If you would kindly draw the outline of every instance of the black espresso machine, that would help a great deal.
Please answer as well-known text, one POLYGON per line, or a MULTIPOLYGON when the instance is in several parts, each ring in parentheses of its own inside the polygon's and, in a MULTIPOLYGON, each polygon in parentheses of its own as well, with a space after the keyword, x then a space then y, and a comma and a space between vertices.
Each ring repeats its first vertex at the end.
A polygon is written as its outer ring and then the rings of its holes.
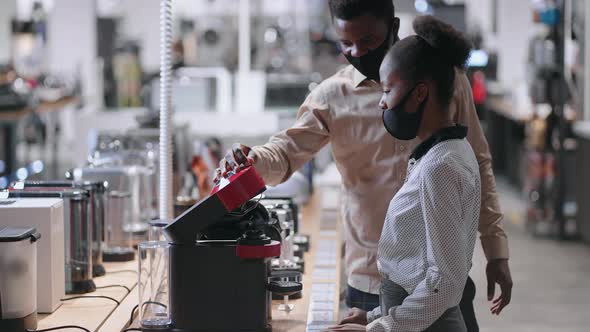
MULTIPOLYGON (((169 309, 171 325, 164 330, 179 332, 224 331, 270 331, 272 293, 288 295, 301 291, 301 283, 286 281, 271 281, 271 259, 280 256, 281 240, 280 222, 270 217, 265 207, 253 198, 265 190, 265 184, 253 167, 248 167, 223 179, 213 190, 211 195, 196 204, 174 220, 163 230, 170 244, 169 255, 169 309)), ((144 326, 143 331, 152 331, 144 326)))

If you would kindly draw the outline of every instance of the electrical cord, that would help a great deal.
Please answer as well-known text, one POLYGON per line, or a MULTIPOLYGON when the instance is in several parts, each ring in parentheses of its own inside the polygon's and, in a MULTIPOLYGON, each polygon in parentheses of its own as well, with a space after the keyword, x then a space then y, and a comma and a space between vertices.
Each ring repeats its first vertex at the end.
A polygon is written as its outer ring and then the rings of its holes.
POLYGON ((131 325, 134 319, 135 313, 139 307, 139 305, 135 305, 135 306, 132 311, 131 314, 130 319, 128 325, 131 325))
MULTIPOLYGON (((80 326, 72 325, 66 325, 62 326, 59 326, 42 330, 38 330, 26 329, 26 332, 44 332, 61 330, 66 329, 77 329, 82 330, 86 332, 92 332, 88 329, 80 326)), ((110 300, 118 304, 119 306, 120 302, 112 297, 104 296, 75 296, 73 297, 60 299, 60 301, 68 301, 76 299, 85 298, 102 298, 110 300)), ((130 289, 128 287, 121 285, 110 285, 108 286, 98 287, 101 288, 119 287, 126 288, 130 293, 130 289)))
POLYGON ((80 326, 72 325, 63 325, 65 326, 61 326, 50 328, 40 330, 28 329, 24 330, 27 332, 44 332, 60 330, 67 329, 77 329, 82 330, 86 332, 92 332, 88 329, 80 326))
POLYGON ((130 294, 131 290, 129 287, 122 285, 108 285, 106 286, 96 287, 96 289, 100 289, 113 288, 125 288, 127 291, 128 294, 129 292, 130 294))
POLYGON ((118 305, 120 305, 120 302, 117 300, 111 297, 105 296, 97 296, 92 295, 88 296, 76 296, 68 298, 60 299, 60 301, 68 301, 76 299, 91 298, 102 298, 110 300, 114 302, 118 305))
MULTIPOLYGON (((131 313, 128 325, 131 325, 134 319, 135 314, 138 309, 139 309, 139 305, 135 305, 131 312, 131 313)), ((164 308, 165 309, 167 309, 167 306, 164 304, 159 302, 151 301, 147 301, 142 304, 142 308, 144 305, 153 304, 158 305, 164 308)))
POLYGON ((123 331, 123 332, 132 331, 141 331, 139 332, 144 331, 140 328, 128 328, 124 330, 123 331))
POLYGON ((167 309, 167 305, 164 304, 160 302, 152 301, 145 301, 142 305, 152 304, 157 305, 165 309, 167 309))

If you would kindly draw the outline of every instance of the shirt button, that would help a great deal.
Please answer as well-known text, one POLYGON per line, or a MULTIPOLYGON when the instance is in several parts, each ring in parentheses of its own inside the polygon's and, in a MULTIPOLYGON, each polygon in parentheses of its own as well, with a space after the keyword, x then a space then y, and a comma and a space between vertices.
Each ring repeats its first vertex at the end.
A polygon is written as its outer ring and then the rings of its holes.
POLYGON ((400 150, 403 151, 405 151, 405 146, 401 145, 403 146, 400 146, 400 150))
POLYGON ((439 290, 438 289, 434 289, 434 292, 435 294, 439 292, 439 290))

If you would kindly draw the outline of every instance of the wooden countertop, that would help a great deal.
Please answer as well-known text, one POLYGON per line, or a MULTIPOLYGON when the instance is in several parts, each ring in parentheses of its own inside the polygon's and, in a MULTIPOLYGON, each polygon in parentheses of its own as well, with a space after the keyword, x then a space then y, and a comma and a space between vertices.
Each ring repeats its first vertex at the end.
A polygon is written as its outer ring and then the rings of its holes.
MULTIPOLYGON (((115 310, 119 306, 111 300, 100 298, 80 298, 64 302, 56 311, 51 314, 39 314, 38 329, 44 329, 66 325, 76 325, 84 327, 91 331, 98 331, 108 318, 115 310)), ((117 263, 104 263, 107 275, 93 279, 97 287, 116 285, 122 285, 127 287, 133 291, 129 294, 125 288, 121 287, 98 289, 94 292, 81 295, 84 296, 107 296, 115 299, 120 302, 132 297, 137 283, 137 261, 117 263)), ((76 331, 81 331, 78 329, 64 329, 65 332, 76 331)), ((65 298, 75 297, 77 295, 67 295, 65 298)), ((135 300, 137 303, 137 293, 135 292, 135 300)))
POLYGON ((310 251, 304 255, 305 265, 306 266, 303 281, 304 290, 302 299, 291 301, 296 307, 289 314, 276 310, 281 301, 273 301, 272 321, 273 331, 287 332, 314 331, 329 325, 333 325, 338 319, 340 295, 341 245, 341 234, 335 211, 325 209, 328 193, 324 190, 317 190, 307 206, 302 209, 301 233, 311 235, 311 244, 310 251))
POLYGON ((489 110, 500 114, 511 120, 518 122, 526 122, 532 119, 533 115, 532 109, 517 109, 513 102, 507 98, 503 96, 490 96, 486 103, 489 110))
POLYGON ((26 107, 18 110, 10 111, 0 111, 0 122, 11 122, 15 121, 28 114, 34 111, 36 112, 43 113, 49 112, 62 109, 65 106, 72 103, 78 103, 80 98, 73 96, 66 96, 54 101, 41 102, 36 108, 26 107))
MULTIPOLYGON (((303 277, 304 290, 302 299, 288 301, 296 306, 289 314, 276 310, 282 301, 273 301, 272 321, 273 331, 285 332, 318 331, 338 320, 340 287, 341 247, 339 224, 335 219, 337 214, 332 210, 327 211, 323 208, 321 190, 316 190, 309 203, 302 208, 301 233, 311 235, 311 244, 309 252, 305 253, 305 273, 303 277)), ((138 301, 137 286, 137 274, 127 270, 137 270, 137 261, 125 263, 106 263, 107 276, 95 278, 96 286, 103 286, 119 284, 131 288, 130 294, 123 288, 109 288, 101 289, 86 295, 106 295, 120 301, 120 305, 106 299, 77 299, 66 302, 51 315, 40 315, 39 329, 49 328, 62 325, 80 325, 94 332, 117 332, 129 327, 137 327, 137 315, 135 315, 133 324, 129 325, 131 313, 138 301), (113 274, 112 271, 127 271, 113 274)), ((64 329, 65 332, 80 331, 73 329, 64 329)))

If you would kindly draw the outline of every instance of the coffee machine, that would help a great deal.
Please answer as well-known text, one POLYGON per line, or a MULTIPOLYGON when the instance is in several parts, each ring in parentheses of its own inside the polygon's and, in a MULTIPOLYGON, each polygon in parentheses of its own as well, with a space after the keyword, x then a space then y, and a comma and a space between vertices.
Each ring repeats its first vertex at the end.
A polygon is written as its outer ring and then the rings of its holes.
POLYGON ((37 241, 40 237, 35 228, 23 227, 0 227, 0 332, 20 332, 26 329, 37 329, 37 324, 37 269, 37 241))
POLYGON ((64 207, 63 210, 64 231, 65 241, 64 245, 65 253, 65 290, 66 294, 83 294, 93 292, 97 289, 92 277, 92 228, 90 212, 91 208, 90 196, 87 190, 72 188, 31 188, 21 189, 13 189, 8 192, 8 198, 59 198, 63 200, 64 207))
POLYGON ((263 195, 260 201, 264 206, 271 210, 280 209, 287 211, 285 216, 288 221, 292 222, 294 234, 293 240, 294 248, 294 253, 298 258, 303 258, 303 254, 309 250, 310 244, 310 239, 309 235, 300 234, 300 213, 299 208, 292 197, 266 197, 263 195))
MULTIPOLYGON (((38 242, 37 255, 37 286, 37 312, 47 314, 52 313, 62 305, 61 299, 65 296, 65 256, 64 205, 63 200, 58 198, 39 198, 7 199, 0 198, 0 227, 20 227, 24 225, 35 228, 44 237, 38 242)), ((6 196, 6 192, 2 192, 0 196, 6 196)), ((0 255, 5 253, 0 251, 0 255)))
POLYGON ((104 181, 74 181, 70 180, 34 181, 19 181, 12 185, 13 189, 46 188, 41 190, 51 190, 51 188, 73 188, 82 189, 88 191, 90 198, 89 215, 91 219, 92 231, 92 277, 98 277, 106 275, 106 271, 103 265, 103 246, 105 230, 105 217, 106 199, 108 184, 104 181))
POLYGON ((270 260, 281 255, 281 231, 278 221, 271 218, 265 207, 252 198, 265 190, 264 182, 252 167, 247 167, 225 179, 213 189, 212 194, 184 212, 164 229, 169 245, 169 325, 164 327, 147 326, 142 322, 144 332, 157 328, 177 332, 216 331, 271 331, 270 325, 272 294, 277 293, 288 295, 300 291, 302 287, 301 283, 285 281, 272 281, 270 260))

